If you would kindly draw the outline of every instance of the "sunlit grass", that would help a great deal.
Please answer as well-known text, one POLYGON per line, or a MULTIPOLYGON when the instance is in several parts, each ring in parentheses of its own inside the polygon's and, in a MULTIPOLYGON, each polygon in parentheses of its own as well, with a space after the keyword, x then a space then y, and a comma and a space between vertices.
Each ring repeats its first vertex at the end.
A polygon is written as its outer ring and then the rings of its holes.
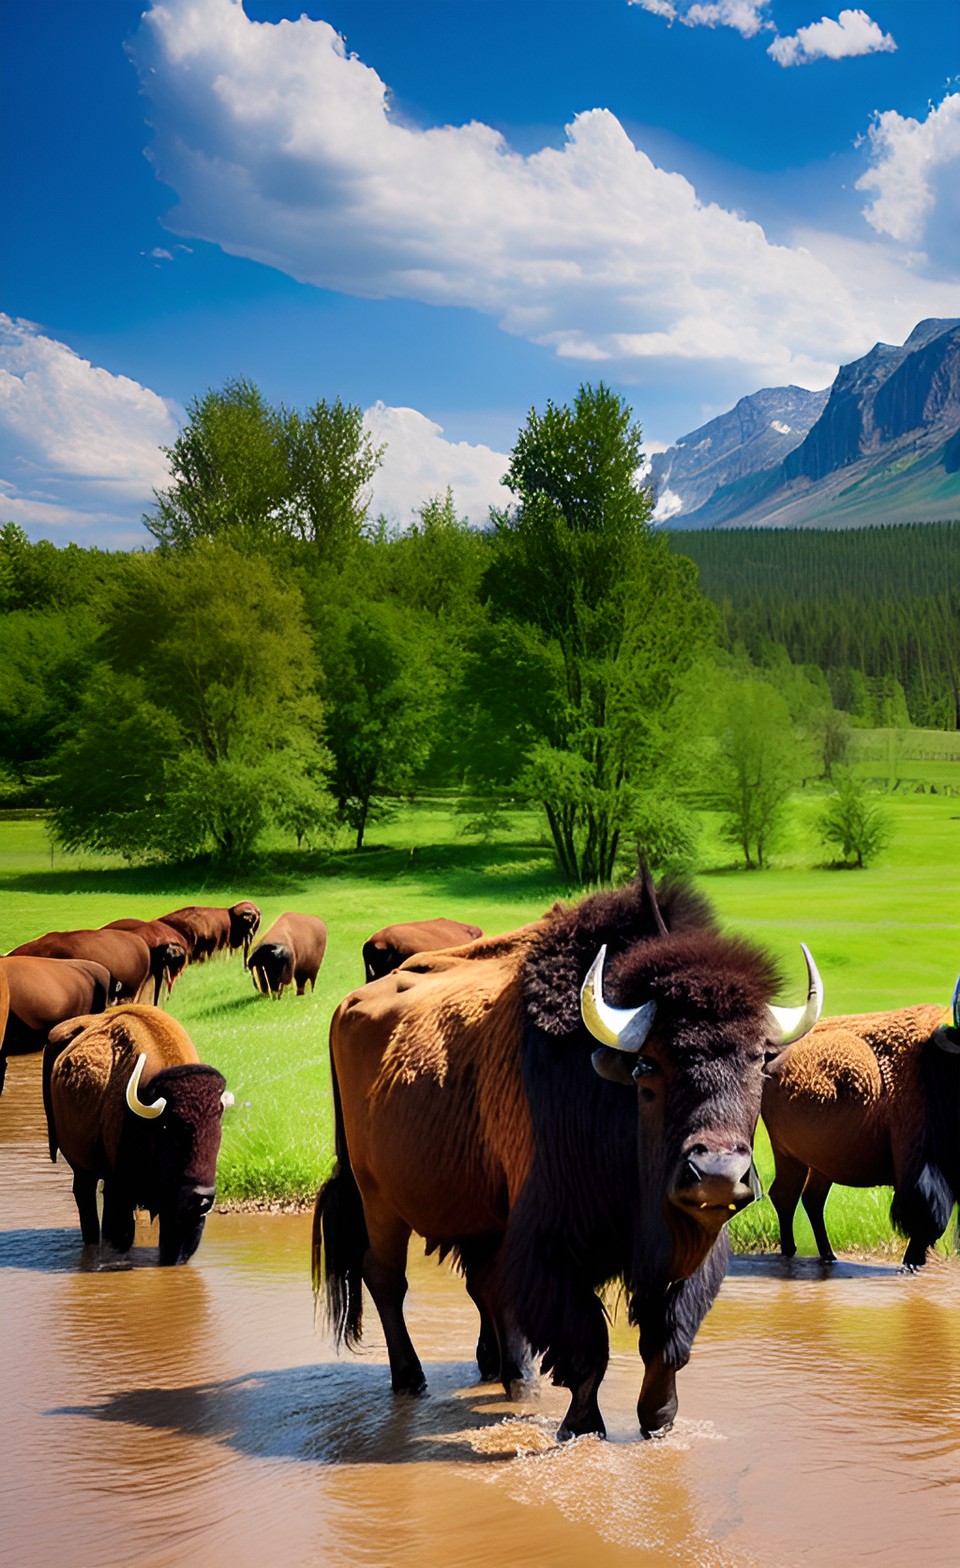
MULTIPOLYGON (((278 1002, 258 997, 238 955, 188 969, 176 987, 169 1007, 190 1031, 202 1058, 223 1070, 238 1103, 226 1116, 218 1186, 223 1200, 310 1199, 332 1163, 332 1130, 327 1058, 328 1021, 338 1001, 362 980, 362 941, 383 923, 442 915, 475 923, 490 933, 509 930, 540 915, 555 898, 572 895, 557 877, 548 844, 533 813, 518 813, 490 845, 464 838, 450 802, 399 807, 391 820, 375 826, 369 850, 297 855, 281 845, 243 878, 225 878, 210 870, 128 868, 118 861, 52 854, 41 821, 0 821, 0 951, 50 929, 97 926, 126 914, 148 918, 185 903, 227 904, 253 897, 263 910, 264 928, 287 908, 321 916, 328 923, 329 944, 315 994, 299 999, 289 992, 278 1002)), ((739 871, 715 821, 706 817, 700 883, 729 927, 750 935, 778 954, 785 978, 784 1000, 795 1000, 804 981, 799 941, 810 944, 825 980, 827 1012, 873 1011, 923 1001, 948 1001, 960 964, 960 799, 926 795, 888 796, 895 836, 877 865, 864 871, 824 871, 814 824, 824 796, 811 793, 796 798, 788 840, 765 872, 739 871)), ((837 1250, 903 1249, 888 1226, 889 1193, 834 1188, 827 1204, 827 1224, 837 1250)), ((767 1199, 734 1222, 738 1245, 773 1250, 777 1247, 776 1221, 767 1199)), ((757 1159, 765 1187, 772 1177, 772 1161, 761 1129, 757 1159)), ((807 1221, 798 1208, 796 1233, 801 1252, 814 1251, 807 1221)))

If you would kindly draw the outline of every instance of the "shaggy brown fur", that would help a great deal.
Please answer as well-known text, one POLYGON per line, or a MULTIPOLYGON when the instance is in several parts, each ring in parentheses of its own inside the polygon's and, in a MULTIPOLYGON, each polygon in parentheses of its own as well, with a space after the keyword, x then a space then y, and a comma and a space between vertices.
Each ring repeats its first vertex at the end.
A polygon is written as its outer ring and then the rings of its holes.
POLYGON ((514 1365, 510 1326, 518 1327, 573 1396, 563 1432, 603 1431, 595 1394, 606 1364, 607 1338, 596 1287, 619 1277, 630 1290, 647 1370, 639 1410, 644 1431, 668 1425, 676 1406, 672 1379, 723 1276, 722 1205, 694 1202, 690 1219, 668 1200, 697 1149, 747 1169, 759 1105, 762 1055, 773 1025, 766 1006, 776 989, 776 971, 766 956, 746 943, 719 935, 703 900, 676 887, 665 891, 660 921, 648 886, 593 896, 571 911, 557 905, 542 920, 502 938, 478 940, 458 950, 422 954, 345 998, 330 1026, 339 1165, 317 1200, 314 1234, 315 1282, 320 1280, 321 1248, 330 1310, 337 1333, 353 1344, 361 1332, 361 1277, 371 1291, 386 1333, 395 1391, 420 1392, 424 1377, 402 1317, 407 1242, 414 1229, 441 1251, 458 1251, 486 1333, 499 1342, 501 1371, 514 1365), (658 1015, 646 1050, 657 1068, 656 1089, 604 1081, 591 1066, 597 1045, 580 1022, 578 996, 584 974, 604 941, 618 957, 611 967, 611 999, 626 1007, 656 998, 658 1015))
POLYGON ((956 1194, 957 1136, 947 1137, 945 1151, 934 1133, 944 1095, 956 1121, 960 1114, 960 1066, 936 1047, 935 1032, 949 1022, 949 1013, 937 1005, 921 1005, 885 1013, 835 1016, 821 1021, 807 1037, 788 1048, 771 1068, 763 1090, 762 1115, 770 1136, 777 1171, 770 1195, 778 1214, 783 1255, 794 1256, 793 1217, 801 1192, 822 1259, 834 1260, 824 1220, 824 1203, 832 1183, 858 1187, 888 1184, 895 1187, 894 1214, 910 1238, 904 1265, 917 1268, 924 1260, 927 1248, 946 1226, 954 1196, 943 1213, 942 1181, 956 1194), (936 1074, 937 1086, 927 1085, 930 1074, 936 1074))
POLYGON ((74 1171, 74 1190, 84 1243, 95 1244, 100 1236, 95 1190, 99 1179, 104 1180, 103 1235, 117 1250, 128 1251, 133 1239, 133 1209, 140 1206, 160 1215, 160 1262, 185 1261, 199 1242, 204 1216, 213 1203, 224 1080, 216 1070, 201 1064, 191 1038, 177 1021, 157 1009, 130 1005, 69 1020, 51 1031, 43 1061, 43 1093, 52 1161, 60 1150, 74 1171), (138 1094, 145 1104, 163 1097, 167 1107, 154 1121, 136 1117, 126 1104, 126 1089, 140 1054, 146 1057, 138 1094))

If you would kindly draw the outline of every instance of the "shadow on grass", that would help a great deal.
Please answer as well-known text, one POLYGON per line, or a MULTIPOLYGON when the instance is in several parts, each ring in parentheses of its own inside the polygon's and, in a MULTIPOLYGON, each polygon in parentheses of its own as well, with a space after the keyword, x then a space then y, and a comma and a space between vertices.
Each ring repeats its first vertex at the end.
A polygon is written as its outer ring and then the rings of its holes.
POLYGON ((563 894, 551 852, 540 842, 483 845, 443 844, 412 848, 377 845, 359 851, 317 852, 279 852, 258 857, 240 869, 205 860, 166 865, 42 870, 0 874, 0 889, 16 893, 152 895, 170 902, 182 896, 197 903, 208 890, 212 898, 222 899, 225 889, 256 889, 261 896, 277 896, 305 891, 318 880, 339 879, 361 883, 429 878, 453 898, 467 897, 477 891, 478 880, 506 897, 540 895, 547 901, 563 894))

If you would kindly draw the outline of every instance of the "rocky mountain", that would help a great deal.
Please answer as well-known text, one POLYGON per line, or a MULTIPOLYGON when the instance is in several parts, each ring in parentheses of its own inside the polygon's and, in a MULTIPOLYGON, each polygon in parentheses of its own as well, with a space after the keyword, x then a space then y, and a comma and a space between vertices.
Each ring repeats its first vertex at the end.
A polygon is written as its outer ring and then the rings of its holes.
POLYGON ((932 520, 960 515, 960 319, 922 321, 902 346, 878 344, 860 359, 841 368, 831 388, 813 394, 794 387, 761 391, 651 460, 651 478, 657 494, 656 518, 673 529, 730 526, 847 526, 910 520, 932 520))

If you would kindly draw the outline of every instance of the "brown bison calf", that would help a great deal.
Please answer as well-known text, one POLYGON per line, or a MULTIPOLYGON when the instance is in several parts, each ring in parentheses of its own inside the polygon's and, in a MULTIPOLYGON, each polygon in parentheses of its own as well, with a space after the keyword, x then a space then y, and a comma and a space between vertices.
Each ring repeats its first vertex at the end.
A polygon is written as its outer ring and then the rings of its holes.
POLYGON ((102 965, 88 961, 14 955, 0 959, 0 969, 7 998, 7 1013, 0 1007, 0 1093, 3 1088, 8 1054, 42 1050, 51 1029, 63 1021, 81 1013, 94 1014, 102 1012, 117 996, 118 984, 102 965))
POLYGON ((386 975, 419 952, 432 951, 461 946, 483 936, 482 928, 443 918, 422 921, 393 924, 375 933, 363 944, 362 954, 366 981, 371 981, 386 975))
POLYGON ((852 1187, 891 1185, 894 1190, 890 1219, 909 1240, 902 1266, 913 1271, 924 1264, 928 1248, 945 1232, 960 1186, 960 982, 951 1027, 949 1015, 941 1006, 916 1006, 885 1013, 831 1017, 820 1022, 807 1037, 790 1046, 768 1069, 762 1100, 762 1116, 770 1136, 777 1171, 769 1193, 779 1220, 781 1252, 787 1258, 796 1254, 792 1220, 801 1195, 822 1261, 835 1261, 824 1219, 825 1200, 833 1182, 852 1187))
POLYGON ((297 995, 304 995, 307 981, 314 989, 318 971, 324 955, 327 941, 327 927, 322 919, 304 914, 288 912, 280 916, 269 929, 264 938, 254 949, 247 963, 257 992, 279 999, 284 988, 295 982, 297 995))
POLYGON ((199 1246, 207 1212, 213 1207, 222 1110, 233 1101, 218 1070, 200 1063, 193 1043, 179 1022, 154 1008, 129 1005, 98 1016, 76 1017, 52 1030, 43 1058, 43 1093, 52 1161, 60 1150, 74 1171, 73 1186, 84 1244, 97 1245, 102 1232, 97 1210, 97 1183, 103 1179, 102 1236, 116 1251, 125 1252, 132 1246, 137 1207, 159 1216, 159 1263, 166 1265, 187 1261, 199 1246))

